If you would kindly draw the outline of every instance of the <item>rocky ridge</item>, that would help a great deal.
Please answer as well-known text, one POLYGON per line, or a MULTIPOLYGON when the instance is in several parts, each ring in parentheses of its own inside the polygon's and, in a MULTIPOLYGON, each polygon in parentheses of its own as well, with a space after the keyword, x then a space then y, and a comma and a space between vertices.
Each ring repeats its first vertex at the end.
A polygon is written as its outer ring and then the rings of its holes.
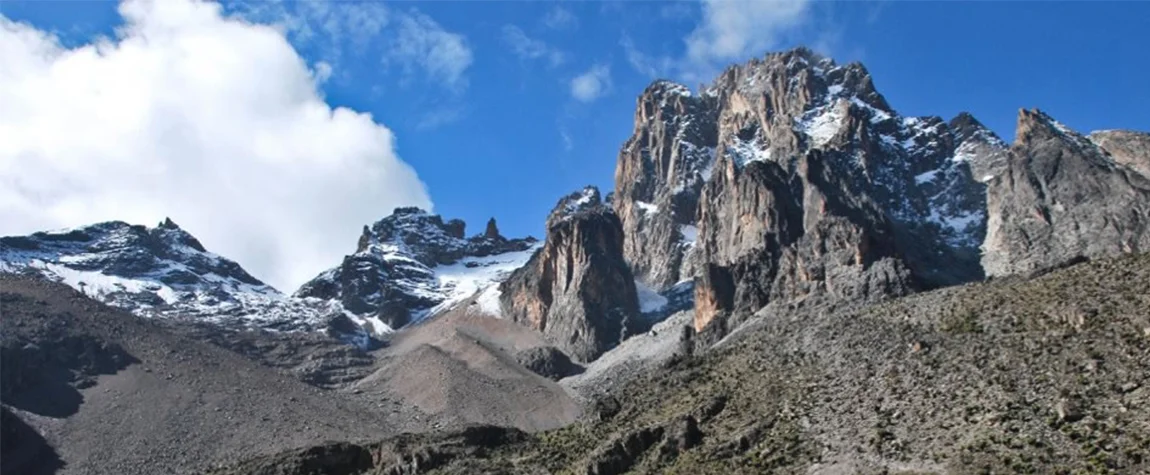
POLYGON ((175 319, 232 331, 257 330, 322 332, 365 349, 378 344, 376 338, 409 323, 442 311, 492 286, 526 261, 536 243, 535 238, 507 239, 500 234, 494 219, 489 221, 483 234, 464 238, 465 224, 459 220, 447 220, 415 208, 399 208, 391 215, 365 228, 355 253, 346 257, 341 265, 324 272, 289 296, 258 280, 233 261, 207 251, 196 238, 169 219, 152 228, 120 222, 99 223, 74 229, 0 238, 0 272, 37 275, 66 284, 94 298, 142 316, 175 319))
MULTIPOLYGON (((256 328, 283 331, 313 331, 326 330, 330 321, 340 315, 340 309, 325 302, 308 302, 292 299, 252 276, 235 262, 207 251, 198 240, 169 219, 152 228, 120 222, 107 222, 66 230, 0 238, 0 271, 37 275, 66 284, 93 298, 146 317, 185 318, 233 329, 256 328)), ((339 334, 353 340, 366 338, 366 333, 350 327, 339 334)))
POLYGON ((382 334, 443 311, 501 280, 509 271, 522 265, 536 245, 535 238, 508 239, 500 235, 494 219, 489 221, 484 233, 465 238, 465 223, 460 220, 443 221, 441 217, 416 208, 397 208, 394 213, 369 226, 365 226, 354 254, 346 256, 341 265, 326 271, 304 285, 293 295, 297 298, 339 302, 352 318, 376 334, 382 334))

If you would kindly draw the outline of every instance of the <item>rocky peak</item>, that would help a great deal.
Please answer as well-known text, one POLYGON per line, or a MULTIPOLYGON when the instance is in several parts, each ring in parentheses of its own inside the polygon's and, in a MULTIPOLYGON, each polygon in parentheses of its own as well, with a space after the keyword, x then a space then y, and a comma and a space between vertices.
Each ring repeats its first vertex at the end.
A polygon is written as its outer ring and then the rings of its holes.
POLYGON ((591 361, 636 331, 639 325, 639 305, 634 278, 623 256, 624 236, 620 220, 612 210, 601 203, 597 188, 589 187, 560 199, 548 218, 547 235, 542 248, 532 256, 526 265, 513 272, 500 286, 500 304, 503 316, 540 331, 557 347, 579 361, 591 361))
POLYGON ((860 63, 841 64, 803 48, 767 55, 727 69, 698 95, 688 95, 685 88, 659 80, 640 96, 634 133, 620 151, 612 205, 624 225, 626 257, 638 279, 658 290, 694 277, 698 299, 731 302, 722 313, 746 313, 769 302, 803 298, 817 293, 864 298, 901 294, 913 288, 954 284, 982 278, 978 247, 985 233, 985 184, 1005 168, 1006 145, 968 113, 947 121, 937 117, 901 117, 878 91, 868 70, 860 63), (883 262, 877 269, 847 261, 827 261, 832 249, 864 255, 858 262, 883 262), (725 278, 735 283, 756 278, 761 288, 716 289, 725 278), (845 203, 836 213, 823 208, 830 202, 845 203), (829 248, 811 244, 836 235, 829 248), (801 171, 815 167, 817 175, 801 171))
POLYGON ((572 193, 561 198, 548 216, 546 223, 548 229, 557 223, 568 220, 574 216, 589 210, 594 210, 603 206, 603 204, 600 193, 597 187, 593 186, 587 186, 580 190, 572 193))
POLYGON ((1039 110, 1020 110, 1015 143, 1011 146, 1006 169, 1001 179, 991 181, 987 192, 988 228, 983 248, 982 264, 987 274, 994 276, 1034 272, 1095 257, 1150 250, 1150 179, 1132 167, 1119 165, 1106 150, 1039 110))
POLYGON ((281 330, 323 330, 334 311, 324 303, 310 304, 289 299, 251 275, 236 262, 206 251, 196 238, 167 218, 153 228, 116 221, 100 223, 71 229, 0 238, 0 272, 28 273, 66 284, 94 298, 142 316, 172 318, 188 318, 226 328, 238 329, 254 327, 281 330))
POLYGON ((1046 113, 1038 109, 1020 109, 1017 120, 1015 146, 1023 148, 1036 144, 1052 140, 1061 140, 1080 148, 1091 148, 1096 146, 1082 135, 1057 121, 1046 113))
POLYGON ((457 219, 447 220, 418 208, 396 208, 392 214, 364 228, 354 254, 346 256, 340 265, 324 272, 302 286, 293 294, 298 298, 337 302, 359 323, 373 333, 384 333, 440 312, 493 284, 493 279, 501 279, 506 266, 519 267, 537 241, 533 238, 509 239, 500 236, 492 218, 484 233, 465 238, 465 222, 457 219))
POLYGON ((484 237, 490 239, 504 239, 501 235, 497 226, 496 221, 494 217, 491 217, 487 223, 484 234, 484 237))

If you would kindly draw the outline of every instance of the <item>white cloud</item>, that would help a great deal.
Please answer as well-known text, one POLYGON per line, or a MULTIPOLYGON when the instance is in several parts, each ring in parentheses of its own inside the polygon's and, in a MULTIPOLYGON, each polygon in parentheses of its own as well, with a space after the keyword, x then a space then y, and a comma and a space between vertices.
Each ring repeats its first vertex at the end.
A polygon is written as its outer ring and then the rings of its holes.
POLYGON ((546 59, 550 66, 554 67, 562 64, 565 60, 565 54, 561 51, 550 46, 545 42, 528 37, 523 30, 516 26, 512 25, 505 25, 503 28, 503 39, 511 48, 513 53, 520 58, 525 60, 546 59))
POLYGON ((397 62, 410 74, 416 69, 422 69, 426 77, 439 81, 446 86, 458 92, 467 88, 467 80, 464 74, 473 61, 473 54, 465 38, 459 34, 448 32, 431 18, 417 11, 412 10, 399 18, 397 36, 385 56, 385 63, 397 62))
POLYGON ((782 36, 807 20, 809 0, 757 1, 704 0, 702 7, 703 20, 686 39, 687 60, 699 66, 711 66, 718 62, 741 61, 753 56, 760 56, 768 50, 778 46, 782 36))
POLYGON ((587 71, 571 80, 570 85, 571 93, 574 98, 583 102, 590 102, 600 97, 605 94, 610 90, 611 84, 610 71, 608 65, 594 65, 587 71))
MULTIPOLYGON (((787 38, 809 22, 811 0, 740 1, 734 0, 703 0, 700 5, 702 17, 692 32, 683 39, 685 51, 681 57, 665 56, 655 57, 644 53, 625 35, 620 43, 631 66, 640 73, 649 76, 673 74, 680 80, 688 82, 712 80, 720 70, 730 64, 743 62, 753 57, 758 57, 784 44, 787 38)), ((678 15, 694 10, 690 5, 674 5, 663 10, 663 16, 678 15)))
POLYGON ((569 10, 556 4, 542 19, 544 25, 552 29, 573 29, 578 28, 579 23, 577 17, 569 10))
POLYGON ((325 104, 316 84, 325 74, 322 64, 311 70, 278 29, 223 17, 217 4, 178 0, 129 0, 119 7, 125 23, 116 37, 69 49, 51 34, 0 16, 0 187, 0 236, 116 219, 151 225, 168 215, 202 240, 210 250, 237 260, 255 274, 287 292, 352 250, 361 226, 403 205, 430 207, 430 198, 414 170, 395 155, 393 134, 366 114, 325 104))

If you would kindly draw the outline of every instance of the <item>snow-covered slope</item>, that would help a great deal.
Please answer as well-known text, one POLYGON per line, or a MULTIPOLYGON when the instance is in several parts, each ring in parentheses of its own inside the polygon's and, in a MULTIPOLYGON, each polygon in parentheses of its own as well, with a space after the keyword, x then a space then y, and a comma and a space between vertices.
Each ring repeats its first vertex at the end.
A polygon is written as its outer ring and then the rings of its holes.
MULTIPOLYGON (((198 240, 169 220, 151 228, 119 222, 106 222, 73 229, 0 238, 0 272, 31 273, 66 284, 97 299, 144 317, 185 318, 233 329, 254 328, 282 331, 324 331, 358 346, 371 346, 371 335, 383 335, 410 322, 427 318, 482 293, 481 302, 497 302, 497 283, 526 262, 538 246, 533 238, 509 240, 501 237, 492 221, 486 234, 463 239, 464 224, 456 219, 445 223, 440 217, 414 209, 403 208, 366 229, 357 252, 346 257, 342 265, 323 272, 290 297, 257 279, 233 261, 207 251, 198 240)), ((486 312, 498 315, 498 305, 486 305, 486 312)))
POLYGON ((68 285, 99 300, 146 317, 184 317, 231 327, 256 327, 275 330, 316 330, 324 328, 330 317, 340 313, 339 308, 327 302, 311 301, 290 298, 252 276, 235 262, 209 252, 192 236, 169 219, 152 228, 120 222, 106 222, 68 230, 35 233, 31 235, 0 238, 0 271, 37 274, 68 285))

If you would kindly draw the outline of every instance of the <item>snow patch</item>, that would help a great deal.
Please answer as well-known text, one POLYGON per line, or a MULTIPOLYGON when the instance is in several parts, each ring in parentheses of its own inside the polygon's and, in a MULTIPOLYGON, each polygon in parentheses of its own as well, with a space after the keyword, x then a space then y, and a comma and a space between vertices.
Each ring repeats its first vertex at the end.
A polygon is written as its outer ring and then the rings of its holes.
MULTIPOLYGON (((540 242, 525 250, 482 257, 471 257, 465 258, 454 264, 435 267, 431 269, 438 284, 436 289, 431 290, 443 300, 423 314, 424 317, 442 312, 479 293, 497 285, 508 277, 510 273, 526 264, 535 251, 544 245, 540 242)), ((488 312, 498 316, 498 293, 486 296, 488 309, 494 307, 496 312, 488 312)))
POLYGON ((941 170, 935 170, 927 171, 914 177, 916 184, 920 185, 934 180, 936 176, 941 170))
POLYGON ((636 206, 638 206, 644 213, 649 214, 653 214, 658 213, 659 209, 657 205, 648 202, 640 201, 635 201, 636 206))
POLYGON ((680 225, 679 230, 682 237, 682 241, 685 245, 694 246, 697 241, 699 231, 697 227, 693 225, 680 225))
POLYGON ((761 161, 770 161, 773 157, 773 151, 770 147, 762 148, 754 141, 745 141, 735 138, 733 142, 732 146, 728 147, 728 153, 733 159, 738 166, 743 167, 752 162, 761 161))
POLYGON ((821 147, 827 144, 841 130, 846 113, 838 105, 838 101, 830 105, 816 109, 807 114, 807 117, 797 119, 796 130, 806 134, 811 140, 814 147, 821 147))
POLYGON ((668 303, 668 299, 653 289, 638 281, 635 281, 640 307, 640 311, 645 314, 657 312, 665 308, 668 303))

